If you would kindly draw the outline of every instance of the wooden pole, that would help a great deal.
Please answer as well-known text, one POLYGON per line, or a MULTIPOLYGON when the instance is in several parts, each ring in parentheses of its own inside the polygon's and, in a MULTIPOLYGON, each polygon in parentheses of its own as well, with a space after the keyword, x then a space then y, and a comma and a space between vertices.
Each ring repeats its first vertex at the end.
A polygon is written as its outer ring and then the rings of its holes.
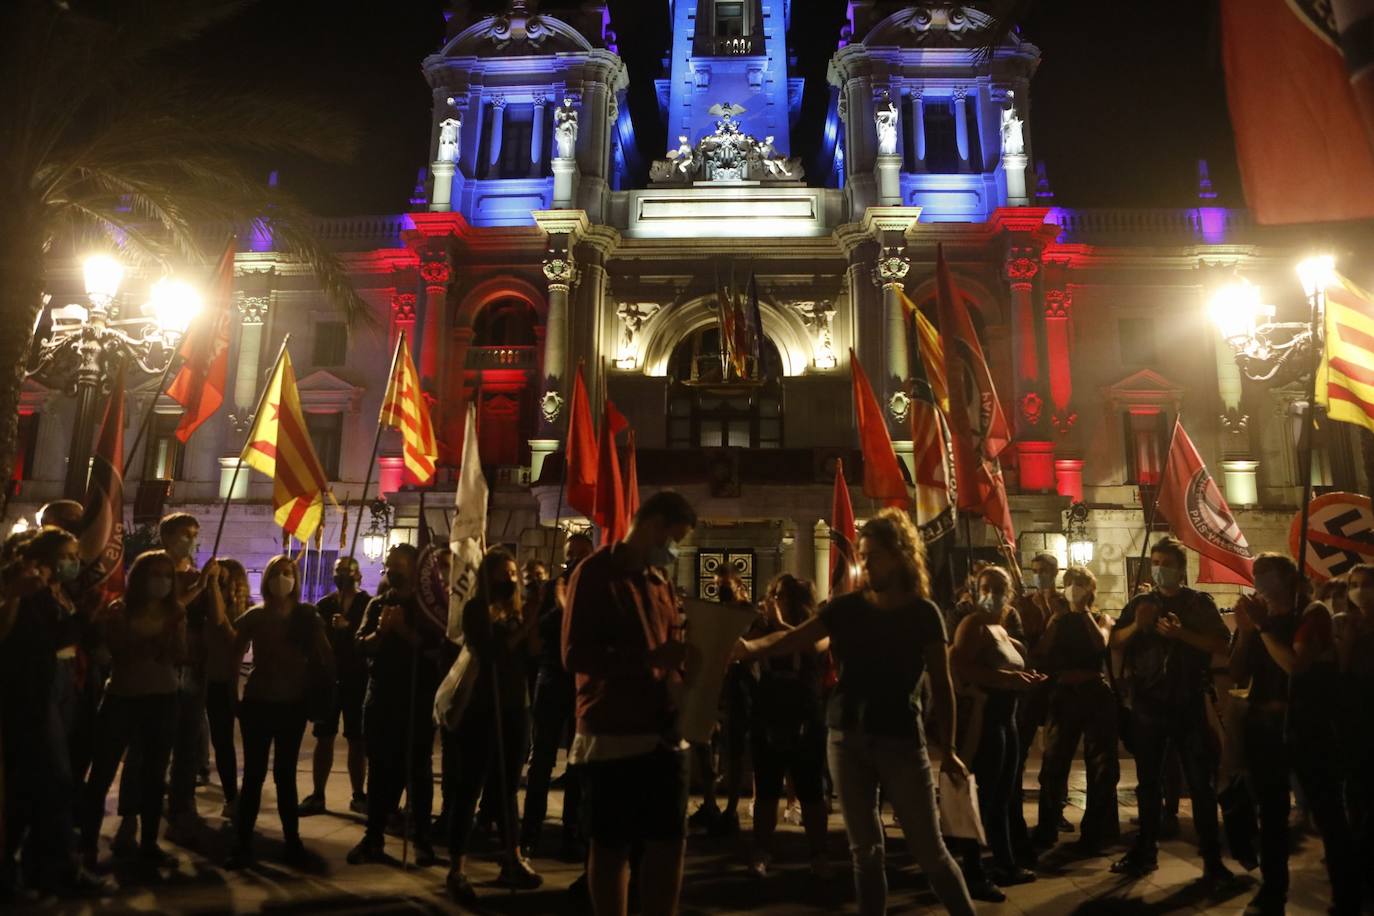
MULTIPOLYGON (((353 536, 349 548, 348 559, 354 559, 356 554, 357 542, 362 520, 363 511, 368 501, 366 496, 372 480, 373 467, 376 463, 380 442, 384 427, 379 414, 378 422, 371 453, 366 472, 365 479, 354 526, 353 536)), ((388 377, 388 391, 394 376, 399 354, 405 338, 405 333, 403 329, 398 336, 388 377)), ((385 408, 385 395, 383 406, 385 408)))

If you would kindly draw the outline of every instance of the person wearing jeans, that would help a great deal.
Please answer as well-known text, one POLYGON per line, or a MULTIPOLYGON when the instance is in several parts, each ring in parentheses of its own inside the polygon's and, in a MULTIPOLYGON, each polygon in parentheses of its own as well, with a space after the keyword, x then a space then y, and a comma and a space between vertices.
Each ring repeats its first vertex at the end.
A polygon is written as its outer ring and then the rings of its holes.
POLYGON ((746 660, 794 653, 827 638, 840 675, 827 708, 830 770, 836 784, 852 857, 859 911, 862 916, 885 914, 887 905, 884 838, 879 809, 879 791, 893 806, 911 850, 945 909, 955 915, 975 912, 963 876, 940 837, 933 775, 926 748, 919 707, 911 702, 924 673, 929 670, 943 771, 956 779, 967 779, 968 771, 954 750, 955 710, 943 618, 928 597, 930 589, 922 542, 909 517, 896 509, 884 509, 859 532, 858 557, 867 582, 864 590, 835 598, 819 614, 793 629, 740 643, 735 657, 746 660))
POLYGON ((238 702, 239 660, 234 651, 232 627, 249 607, 250 588, 246 569, 235 559, 220 559, 219 588, 224 600, 227 621, 231 627, 210 626, 206 635, 207 651, 206 674, 206 709, 210 738, 224 799, 222 817, 231 818, 238 795, 238 765, 234 731, 234 724, 238 702))

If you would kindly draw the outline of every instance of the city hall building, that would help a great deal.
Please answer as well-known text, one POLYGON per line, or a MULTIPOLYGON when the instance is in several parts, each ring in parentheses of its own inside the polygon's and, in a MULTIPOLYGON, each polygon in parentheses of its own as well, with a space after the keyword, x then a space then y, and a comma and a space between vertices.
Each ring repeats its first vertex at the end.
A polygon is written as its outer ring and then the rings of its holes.
MULTIPOLYGON (((160 397, 148 446, 125 473, 130 522, 138 527, 173 509, 199 515, 205 554, 266 372, 287 333, 312 436, 336 497, 351 509, 380 489, 392 507, 391 540, 418 538, 421 494, 403 483, 399 441, 388 431, 369 493, 362 492, 392 346, 403 331, 411 341, 440 435, 440 480, 424 497, 427 523, 442 538, 452 503, 467 404, 476 404, 481 460, 492 490, 487 541, 547 559, 557 530, 586 525, 558 499, 572 378, 580 365, 596 418, 609 397, 635 428, 641 491, 672 487, 690 498, 702 520, 678 559, 678 584, 697 595, 722 563, 737 567, 756 590, 780 570, 825 582, 835 461, 843 460, 857 516, 868 516, 851 390, 851 350, 873 380, 899 455, 912 460, 902 293, 933 316, 936 250, 941 245, 985 347, 1015 440, 1002 457, 1022 562, 1045 549, 1065 557, 1070 536, 1091 541, 1101 603, 1114 610, 1124 601, 1176 416, 1182 418, 1255 549, 1284 549, 1300 497, 1294 405, 1306 396, 1298 377, 1249 382, 1208 315, 1214 293, 1238 276, 1255 284, 1282 317, 1305 321, 1307 302, 1293 270, 1303 239, 1255 226, 1244 211, 1216 208, 1203 168, 1194 206, 1152 210, 1082 210, 1054 197, 1031 145, 1038 47, 1015 32, 986 54, 988 17, 967 5, 853 0, 828 67, 829 105, 819 156, 804 162, 791 153, 804 88, 787 53, 787 30, 806 5, 785 0, 671 0, 672 42, 662 73, 628 73, 605 4, 513 3, 503 15, 448 23, 448 35, 422 65, 434 99, 426 181, 409 212, 320 221, 318 228, 375 312, 376 328, 350 327, 303 266, 276 252, 271 237, 244 239, 237 257, 229 389, 223 409, 182 448, 173 435, 180 407, 160 397), (743 376, 722 368, 718 290, 746 296, 753 281, 764 335, 743 376), (654 79, 668 149, 639 140, 625 98, 630 81, 654 79)), ((72 399, 29 380, 23 392, 21 461, 11 517, 60 495, 72 420, 72 399)), ((236 483, 221 553, 242 558, 255 575, 281 547, 266 479, 246 471, 236 483)), ((1319 488, 1365 490, 1355 437, 1338 425, 1318 452, 1312 473, 1319 488)), ((323 595, 341 540, 341 515, 331 511, 306 593, 323 595)), ((991 530, 979 520, 957 530, 958 556, 994 553, 991 530)), ((53 306, 80 299, 79 265, 53 265, 53 306)), ((146 375, 130 394, 128 441, 157 389, 146 375)), ((144 293, 136 276, 125 283, 131 301, 144 293)), ((368 585, 380 563, 364 561, 368 585)))

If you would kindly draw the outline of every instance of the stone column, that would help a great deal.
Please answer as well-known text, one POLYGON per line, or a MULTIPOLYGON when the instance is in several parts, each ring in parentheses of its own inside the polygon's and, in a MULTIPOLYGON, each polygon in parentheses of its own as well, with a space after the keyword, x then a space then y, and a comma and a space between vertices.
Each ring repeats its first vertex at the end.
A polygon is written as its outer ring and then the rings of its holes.
POLYGON ((229 415, 231 425, 237 432, 246 433, 259 397, 262 342, 265 322, 269 309, 270 296, 266 295, 256 296, 242 296, 237 303, 240 315, 240 336, 234 388, 232 411, 229 415))
POLYGON ((1227 502, 1230 507, 1253 506, 1258 504, 1257 468, 1260 462, 1247 459, 1230 459, 1222 461, 1227 502))
POLYGON ((569 240, 564 239, 561 247, 550 248, 549 256, 543 263, 543 271, 548 283, 548 309, 545 326, 543 365, 543 392, 540 404, 541 415, 538 438, 531 440, 532 459, 531 476, 538 481, 545 459, 557 449, 562 431, 567 427, 565 418, 570 388, 567 368, 569 299, 572 286, 576 282, 577 270, 567 245, 569 240))
POLYGON ((1069 347, 1069 318, 1072 302, 1071 294, 1065 289, 1054 289, 1046 292, 1045 313, 1047 356, 1051 402, 1054 409, 1052 423, 1060 433, 1067 433, 1076 422, 1077 414, 1071 410, 1072 390, 1072 374, 1069 347))
POLYGON ((970 153, 966 109, 967 102, 966 97, 967 90, 962 87, 954 89, 954 111, 956 134, 956 142, 961 171, 966 171, 968 166, 970 153))
POLYGON ((419 370, 424 388, 432 395, 438 395, 440 363, 442 352, 442 341, 448 284, 451 276, 451 264, 448 251, 442 245, 423 248, 420 252, 420 272, 425 288, 425 296, 419 370))
POLYGON ((496 96, 491 101, 492 120, 487 168, 487 178, 499 177, 499 164, 502 148, 504 121, 504 113, 506 102, 504 98, 496 96))
POLYGON ((915 89, 911 91, 912 105, 912 117, 910 127, 912 147, 914 155, 915 167, 917 171, 924 171, 926 154, 926 140, 924 119, 923 90, 915 89))
POLYGON ((1007 202, 1009 206, 1028 206, 1030 202, 1028 194, 1026 177, 1028 162, 1028 157, 1023 154, 1008 154, 1003 156, 1003 165, 1007 188, 1007 202))
POLYGON ((543 127, 546 99, 542 96, 536 96, 534 100, 531 139, 531 147, 530 156, 531 160, 530 173, 531 179, 540 177, 543 153, 543 127))
POLYGON ((900 249, 888 249, 879 259, 876 278, 883 291, 883 303, 885 350, 884 385, 887 401, 889 427, 895 440, 910 440, 910 431, 907 421, 906 387, 910 376, 904 307, 902 300, 905 278, 910 270, 910 263, 900 249))
POLYGON ((1033 293, 1033 280, 1040 271, 1039 250, 1013 245, 1008 252, 1005 269, 1011 292, 1012 306, 1012 349, 1016 403, 1015 436, 1019 456, 1020 488, 1023 492, 1054 492, 1056 488, 1053 447, 1045 428, 1045 402, 1041 383, 1039 339, 1033 293))
POLYGON ((1084 501, 1083 488, 1083 473, 1084 461, 1080 459, 1063 458, 1054 460, 1057 490, 1060 495, 1068 497, 1073 501, 1078 502, 1084 501))
POLYGON ((830 561, 831 547, 830 528, 824 520, 818 520, 813 528, 814 565, 813 582, 815 586, 817 601, 823 601, 829 598, 830 578, 830 561))

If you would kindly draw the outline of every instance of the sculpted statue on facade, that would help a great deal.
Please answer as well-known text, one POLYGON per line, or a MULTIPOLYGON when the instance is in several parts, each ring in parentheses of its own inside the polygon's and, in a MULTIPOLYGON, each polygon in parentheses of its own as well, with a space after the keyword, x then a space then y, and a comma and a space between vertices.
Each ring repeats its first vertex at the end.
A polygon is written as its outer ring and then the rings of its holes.
POLYGON ((622 302, 618 305, 616 313, 623 325, 622 337, 619 346, 618 363, 625 367, 632 366, 637 352, 636 341, 645 323, 657 313, 659 305, 648 303, 622 302))
POLYGON ((655 183, 684 181, 696 178, 707 181, 761 181, 800 180, 804 171, 799 159, 782 157, 774 145, 775 137, 769 136, 762 142, 743 132, 736 116, 746 109, 728 102, 712 106, 710 112, 720 117, 714 132, 702 138, 694 149, 686 135, 680 135, 678 149, 667 152, 667 158, 655 161, 650 168, 650 180, 655 183))
POLYGON ((441 122, 436 156, 435 161, 441 163, 455 163, 460 155, 460 145, 461 119, 457 117, 451 117, 441 122))
POLYGON ((880 155, 897 155, 898 124, 899 114, 897 106, 888 93, 884 92, 878 105, 875 110, 874 116, 878 139, 878 151, 880 155))
POLYGON ((554 110, 554 134, 556 150, 556 158, 564 160, 574 159, 578 129, 578 113, 574 106, 571 98, 565 98, 562 105, 554 110))
POLYGON ((1008 90, 1007 95, 1006 106, 1001 113, 1001 138, 1003 155, 1024 155, 1024 137, 1023 122, 1016 113, 1014 92, 1008 90))

